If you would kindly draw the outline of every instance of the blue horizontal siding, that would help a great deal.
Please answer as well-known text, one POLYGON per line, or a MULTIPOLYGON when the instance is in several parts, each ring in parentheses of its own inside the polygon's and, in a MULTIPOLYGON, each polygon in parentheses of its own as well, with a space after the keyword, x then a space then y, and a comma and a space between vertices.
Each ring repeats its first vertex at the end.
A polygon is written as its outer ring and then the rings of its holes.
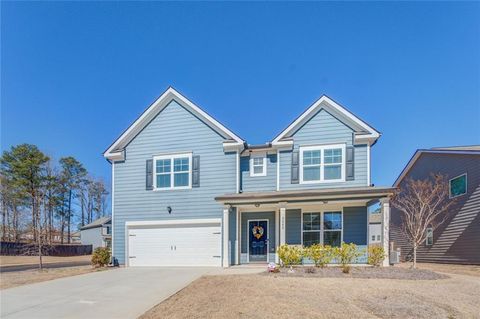
POLYGON ((302 240, 301 237, 301 209, 288 209, 286 212, 285 233, 286 239, 285 237, 286 244, 293 245, 301 245, 302 240))
POLYGON ((367 230, 368 226, 367 217, 367 207, 345 207, 343 211, 343 220, 344 226, 343 235, 343 241, 347 243, 353 243, 357 245, 367 245, 367 230))
MULTIPOLYGON (((353 146, 353 135, 354 131, 329 113, 322 109, 305 124, 292 135, 294 142, 294 150, 298 150, 302 146, 307 146, 329 144, 339 144, 344 143, 348 146, 353 146)), ((351 181, 341 182, 310 184, 291 184, 291 165, 292 151, 284 151, 280 152, 280 190, 307 189, 316 189, 342 187, 366 186, 368 184, 367 177, 367 145, 355 145, 354 169, 355 179, 351 181)))
POLYGON ((114 190, 114 254, 122 265, 125 261, 125 221, 131 221, 201 218, 221 218, 223 213, 223 207, 214 200, 215 196, 236 192, 236 153, 224 153, 222 145, 224 138, 175 101, 173 101, 152 120, 130 143, 126 148, 126 159, 122 162, 115 163, 114 190), (174 152, 191 152, 195 155, 200 155, 200 187, 183 190, 150 191, 145 189, 145 163, 155 155, 164 154, 174 152), (172 213, 168 215, 167 206, 172 207, 172 213))
POLYGON ((250 177, 250 156, 245 156, 241 157, 240 161, 241 179, 241 189, 246 192, 255 191, 269 191, 276 190, 277 163, 277 154, 267 154, 267 176, 258 176, 250 177))

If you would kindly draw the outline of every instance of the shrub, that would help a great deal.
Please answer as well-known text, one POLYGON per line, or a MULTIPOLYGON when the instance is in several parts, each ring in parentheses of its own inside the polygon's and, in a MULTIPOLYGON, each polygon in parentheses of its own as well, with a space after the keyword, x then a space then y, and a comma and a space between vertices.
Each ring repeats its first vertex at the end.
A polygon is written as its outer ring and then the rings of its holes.
POLYGON ((300 264, 303 256, 302 249, 296 246, 282 245, 278 247, 277 252, 279 257, 282 262, 283 266, 288 267, 295 265, 300 264))
POLYGON ((356 258, 362 255, 362 252, 359 251, 354 243, 347 244, 342 242, 341 247, 335 247, 334 250, 334 256, 336 260, 340 263, 342 270, 345 274, 350 272, 350 265, 348 265, 354 262, 356 258))
POLYGON ((319 244, 314 244, 304 249, 304 255, 315 263, 315 266, 319 267, 319 266, 323 268, 326 264, 330 263, 333 257, 333 251, 331 247, 327 245, 324 246, 319 244))
POLYGON ((382 246, 378 245, 370 245, 368 248, 368 264, 372 265, 372 266, 376 267, 380 266, 386 255, 384 250, 382 246))
POLYGON ((109 264, 111 256, 110 249, 107 247, 98 247, 93 251, 91 262, 94 267, 103 267, 109 264))

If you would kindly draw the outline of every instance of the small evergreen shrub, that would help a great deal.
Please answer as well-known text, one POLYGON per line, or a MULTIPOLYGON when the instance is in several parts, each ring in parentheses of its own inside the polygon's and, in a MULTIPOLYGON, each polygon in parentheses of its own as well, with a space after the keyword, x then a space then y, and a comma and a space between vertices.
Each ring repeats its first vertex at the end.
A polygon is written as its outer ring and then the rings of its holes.
POLYGON ((358 257, 362 255, 362 252, 359 251, 354 243, 347 244, 342 242, 341 247, 335 247, 334 250, 334 258, 340 263, 342 270, 343 273, 349 273, 350 271, 350 264, 352 264, 356 259, 358 257))
POLYGON ((310 246, 305 248, 304 249, 304 255, 315 263, 315 266, 320 267, 325 267, 325 265, 330 263, 332 261, 333 257, 333 250, 331 246, 327 245, 324 246, 319 244, 314 244, 310 246))
POLYGON ((303 254, 302 249, 296 246, 282 245, 277 248, 277 253, 279 257, 282 262, 283 266, 287 267, 291 267, 293 265, 297 265, 301 263, 303 256, 303 254))
POLYGON ((94 267, 103 267, 109 264, 111 256, 110 248, 106 247, 98 247, 93 251, 91 262, 94 267))
POLYGON ((378 245, 370 245, 368 248, 368 264, 369 264, 375 267, 379 267, 386 255, 384 250, 382 246, 378 245))

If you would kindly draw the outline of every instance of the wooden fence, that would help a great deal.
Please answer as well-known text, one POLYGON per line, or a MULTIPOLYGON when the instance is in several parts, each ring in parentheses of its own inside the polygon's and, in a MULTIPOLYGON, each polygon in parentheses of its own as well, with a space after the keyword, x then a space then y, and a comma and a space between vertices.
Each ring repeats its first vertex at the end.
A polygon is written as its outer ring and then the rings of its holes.
MULTIPOLYGON (((47 256, 57 256, 61 257, 72 256, 88 255, 92 254, 92 245, 68 245, 55 244, 51 245, 47 245, 42 247, 42 255, 47 256)), ((38 248, 35 244, 29 243, 7 242, 1 242, 0 255, 9 256, 38 256, 38 248)))

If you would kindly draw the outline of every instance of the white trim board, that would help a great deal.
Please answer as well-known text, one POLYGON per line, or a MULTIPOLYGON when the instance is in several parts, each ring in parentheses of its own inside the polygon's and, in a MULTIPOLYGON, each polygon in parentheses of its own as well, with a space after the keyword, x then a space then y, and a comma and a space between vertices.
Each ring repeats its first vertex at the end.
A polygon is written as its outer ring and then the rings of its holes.
POLYGON ((376 130, 342 106, 325 95, 323 95, 305 111, 292 123, 284 130, 272 141, 272 145, 276 145, 282 143, 282 139, 288 137, 309 120, 322 108, 336 116, 340 117, 342 122, 352 127, 359 134, 355 134, 355 143, 357 139, 363 143, 367 140, 372 144, 380 137, 381 133, 376 130))
POLYGON ((244 142, 241 138, 227 128, 204 111, 173 88, 170 87, 158 98, 141 114, 139 118, 124 131, 119 138, 115 140, 112 144, 104 153, 104 157, 111 160, 124 160, 124 148, 141 130, 173 100, 180 104, 191 111, 195 115, 206 122, 210 126, 221 135, 231 142, 224 142, 230 147, 243 148, 244 142))
POLYGON ((219 223, 219 224, 223 221, 219 218, 213 218, 211 219, 180 219, 164 220, 142 221, 126 221, 125 224, 127 227, 130 226, 144 226, 165 225, 173 225, 196 224, 210 224, 219 223))

